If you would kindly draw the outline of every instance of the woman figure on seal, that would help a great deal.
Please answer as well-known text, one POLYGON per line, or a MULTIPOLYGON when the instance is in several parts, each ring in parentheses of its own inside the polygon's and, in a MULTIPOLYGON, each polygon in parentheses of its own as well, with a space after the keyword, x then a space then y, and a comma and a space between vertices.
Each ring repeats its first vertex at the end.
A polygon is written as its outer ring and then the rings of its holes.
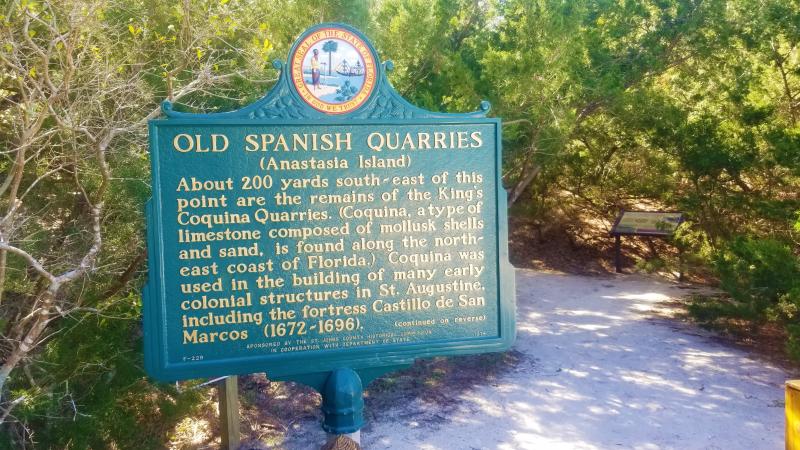
POLYGON ((313 55, 311 59, 311 66, 312 84, 315 90, 319 89, 320 81, 320 64, 318 58, 319 53, 318 49, 313 49, 313 55))

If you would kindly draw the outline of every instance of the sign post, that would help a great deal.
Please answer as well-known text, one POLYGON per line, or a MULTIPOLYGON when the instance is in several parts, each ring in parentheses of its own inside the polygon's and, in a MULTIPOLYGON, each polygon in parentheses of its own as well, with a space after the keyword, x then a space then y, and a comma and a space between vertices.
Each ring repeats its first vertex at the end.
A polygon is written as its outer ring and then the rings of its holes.
POLYGON ((275 62, 281 77, 267 96, 237 111, 211 114, 180 113, 164 102, 165 118, 149 122, 154 195, 148 204, 149 279, 144 298, 145 355, 147 372, 156 379, 169 380, 265 372, 274 380, 291 380, 309 385, 323 394, 324 430, 336 435, 356 433, 363 424, 361 389, 382 374, 410 365, 415 358, 508 350, 515 337, 514 275, 507 254, 506 194, 501 184, 501 120, 487 117, 488 101, 475 113, 453 114, 430 112, 411 105, 397 94, 385 76, 393 64, 380 62, 373 47, 360 32, 344 24, 322 24, 305 31, 292 46, 287 63, 275 62), (323 53, 334 69, 322 71, 323 47, 334 51, 323 53))
POLYGON ((236 450, 239 448, 241 439, 240 434, 240 421, 238 395, 238 376, 229 376, 218 382, 218 396, 219 414, 221 422, 220 426, 221 436, 221 448, 224 450, 236 450))

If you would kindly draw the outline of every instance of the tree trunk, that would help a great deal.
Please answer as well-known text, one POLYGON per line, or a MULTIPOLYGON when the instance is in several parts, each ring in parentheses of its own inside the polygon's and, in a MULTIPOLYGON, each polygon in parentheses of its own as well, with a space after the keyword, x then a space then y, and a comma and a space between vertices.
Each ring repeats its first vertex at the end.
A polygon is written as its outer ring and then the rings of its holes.
POLYGON ((784 94, 787 98, 790 116, 793 125, 796 125, 798 120, 794 100, 794 96, 791 90, 787 74, 787 70, 784 66, 785 59, 773 46, 773 58, 782 78, 784 94))
POLYGON ((19 343, 15 345, 6 359, 0 367, 0 393, 2 393, 10 374, 28 353, 35 348, 42 334, 47 326, 52 304, 59 287, 57 284, 51 284, 41 295, 40 301, 35 304, 41 304, 40 309, 37 313, 32 323, 24 333, 24 337, 19 343))
POLYGON ((528 170, 520 181, 516 185, 513 189, 509 198, 508 203, 509 208, 516 202, 541 171, 541 166, 535 165, 528 170))
POLYGON ((147 250, 143 249, 137 256, 123 273, 114 285, 113 285, 102 295, 106 298, 113 296, 126 286, 136 273, 137 270, 147 256, 147 250))
MULTIPOLYGON (((23 172, 25 165, 25 159, 26 151, 24 145, 18 145, 17 153, 13 171, 8 176, 12 178, 8 200, 9 202, 6 214, 10 214, 12 210, 16 207, 17 197, 22 178, 23 172)), ((1 305, 4 293, 7 268, 7 250, 0 250, 0 303, 1 305)), ((22 144, 26 143, 28 138, 23 138, 22 144)))

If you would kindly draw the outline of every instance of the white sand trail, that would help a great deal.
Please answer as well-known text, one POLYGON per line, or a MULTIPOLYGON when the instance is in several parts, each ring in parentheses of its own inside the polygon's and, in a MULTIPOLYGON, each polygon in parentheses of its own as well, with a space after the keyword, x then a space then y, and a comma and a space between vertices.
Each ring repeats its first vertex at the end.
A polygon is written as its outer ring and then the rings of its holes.
MULTIPOLYGON (((417 400, 384 412, 362 432, 364 450, 573 449, 699 449, 752 450, 783 448, 783 371, 717 341, 710 335, 691 326, 659 318, 653 312, 664 301, 686 294, 677 285, 633 275, 605 278, 550 274, 519 270, 517 274, 518 304, 518 335, 515 349, 524 355, 521 362, 493 383, 463 392, 455 412, 442 417, 432 404, 417 400)), ((323 437, 317 430, 306 430, 305 439, 306 445, 323 437)))

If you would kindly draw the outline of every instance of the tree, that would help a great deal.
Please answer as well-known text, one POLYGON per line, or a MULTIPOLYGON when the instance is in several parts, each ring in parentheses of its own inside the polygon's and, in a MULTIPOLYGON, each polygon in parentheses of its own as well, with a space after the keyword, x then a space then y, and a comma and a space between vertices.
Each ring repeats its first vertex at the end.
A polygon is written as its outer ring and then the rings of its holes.
MULTIPOLYGON (((2 363, 0 367, 0 425, 8 424, 16 407, 26 409, 62 386, 64 380, 52 380, 52 370, 39 369, 31 356, 59 334, 69 334, 62 326, 76 327, 93 316, 104 317, 119 309, 120 298, 127 298, 126 287, 140 269, 144 258, 142 207, 148 191, 130 185, 142 186, 147 177, 146 122, 160 114, 160 99, 192 101, 197 94, 213 88, 220 94, 234 82, 241 88, 247 84, 249 75, 266 67, 268 59, 252 57, 264 48, 261 43, 230 49, 226 37, 238 31, 213 19, 202 27, 192 26, 202 12, 150 2, 71 2, 42 3, 22 1, 10 3, 0 21, 0 93, 0 134, 6 158, 0 164, 5 176, 0 185, 0 292, 4 293, 2 307, 2 363), (248 67, 247 61, 262 61, 248 67)), ((251 21, 245 42, 259 30, 251 21)), ((25 440, 24 426, 18 429, 21 443, 25 440)), ((118 320, 137 319, 126 314, 118 320)), ((224 9, 219 14, 236 14, 224 9)))
POLYGON ((327 53, 329 57, 329 65, 328 63, 329 76, 332 75, 332 54, 338 50, 338 43, 332 40, 329 40, 324 43, 322 50, 327 53))

